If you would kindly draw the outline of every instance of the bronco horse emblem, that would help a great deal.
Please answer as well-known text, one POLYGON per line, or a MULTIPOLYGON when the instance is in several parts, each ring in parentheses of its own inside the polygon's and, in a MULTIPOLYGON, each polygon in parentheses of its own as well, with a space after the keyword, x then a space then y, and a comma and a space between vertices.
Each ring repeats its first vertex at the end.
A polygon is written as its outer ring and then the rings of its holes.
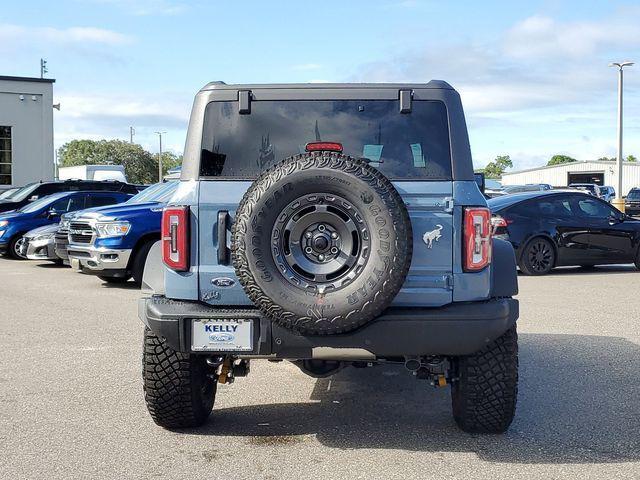
POLYGON ((429 232, 425 232, 423 236, 423 240, 427 247, 427 248, 431 249, 434 241, 438 241, 442 237, 441 232, 444 226, 437 224, 435 229, 429 232))

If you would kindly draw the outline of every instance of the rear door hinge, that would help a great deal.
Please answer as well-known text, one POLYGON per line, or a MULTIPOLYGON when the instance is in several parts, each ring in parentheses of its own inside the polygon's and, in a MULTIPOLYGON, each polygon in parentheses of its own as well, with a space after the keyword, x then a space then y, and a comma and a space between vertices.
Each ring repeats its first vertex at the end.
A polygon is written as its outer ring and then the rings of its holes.
POLYGON ((446 290, 451 291, 454 289, 454 279, 453 275, 449 274, 448 274, 443 277, 444 281, 446 290))
POLYGON ((449 213, 453 212, 454 208, 454 199, 451 197, 446 197, 444 200, 444 210, 449 213))

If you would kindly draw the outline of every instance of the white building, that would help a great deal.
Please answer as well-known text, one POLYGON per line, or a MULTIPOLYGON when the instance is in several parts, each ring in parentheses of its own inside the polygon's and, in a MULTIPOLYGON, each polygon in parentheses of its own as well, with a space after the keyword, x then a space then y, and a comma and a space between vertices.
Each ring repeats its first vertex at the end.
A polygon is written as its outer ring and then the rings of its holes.
POLYGON ((45 79, 25 77, 0 76, 0 191, 13 186, 21 186, 35 181, 54 179, 53 126, 53 79, 45 79))
MULTIPOLYGON (((546 166, 513 172, 504 173, 502 177, 503 186, 514 185, 521 185, 535 183, 546 183, 556 187, 567 186, 572 183, 596 183, 596 184, 616 187, 617 179, 616 161, 579 161, 551 166, 546 166)), ((623 162, 623 176, 622 195, 626 195, 632 187, 640 187, 640 162, 623 162)))

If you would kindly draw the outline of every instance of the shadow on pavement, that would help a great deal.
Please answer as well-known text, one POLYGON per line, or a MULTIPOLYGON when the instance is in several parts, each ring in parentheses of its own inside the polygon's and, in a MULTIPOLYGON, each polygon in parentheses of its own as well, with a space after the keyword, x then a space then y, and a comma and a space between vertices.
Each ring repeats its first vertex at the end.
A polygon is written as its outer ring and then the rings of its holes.
MULTIPOLYGON (((385 366, 363 370, 348 368, 331 378, 317 380, 310 403, 290 403, 244 406, 215 410, 208 424, 200 429, 188 431, 195 435, 246 436, 256 445, 286 445, 288 440, 295 441, 295 435, 315 434, 319 442, 327 447, 348 449, 379 448, 435 452, 471 452, 488 461, 518 463, 598 463, 640 461, 640 346, 621 338, 592 336, 521 334, 520 339, 520 392, 516 418, 507 434, 486 436, 465 434, 457 429, 451 417, 449 389, 435 390, 426 383, 414 379, 400 367, 385 366)), ((272 387, 278 388, 276 378, 272 387)))
MULTIPOLYGON (((588 275, 617 274, 639 274, 640 272, 633 264, 626 265, 607 265, 583 267, 559 267, 554 269, 544 277, 562 276, 577 275, 577 276, 588 275)), ((519 271, 519 276, 525 276, 519 271)))

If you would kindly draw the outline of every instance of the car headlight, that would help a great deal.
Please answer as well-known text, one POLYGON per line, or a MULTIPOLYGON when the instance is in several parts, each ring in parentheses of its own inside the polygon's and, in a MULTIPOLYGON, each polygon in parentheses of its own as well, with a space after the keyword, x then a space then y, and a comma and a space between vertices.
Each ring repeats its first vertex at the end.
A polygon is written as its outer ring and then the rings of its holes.
POLYGON ((129 232, 130 228, 129 222, 123 222, 96 223, 95 228, 97 232, 97 236, 100 238, 104 238, 125 236, 129 232))
POLYGON ((31 237, 31 241, 40 241, 52 239, 54 236, 54 234, 52 233, 50 234, 46 234, 38 235, 32 238, 31 237))
POLYGON ((5 220, 1 220, 0 223, 0 228, 7 226, 9 223, 9 221, 5 220))

